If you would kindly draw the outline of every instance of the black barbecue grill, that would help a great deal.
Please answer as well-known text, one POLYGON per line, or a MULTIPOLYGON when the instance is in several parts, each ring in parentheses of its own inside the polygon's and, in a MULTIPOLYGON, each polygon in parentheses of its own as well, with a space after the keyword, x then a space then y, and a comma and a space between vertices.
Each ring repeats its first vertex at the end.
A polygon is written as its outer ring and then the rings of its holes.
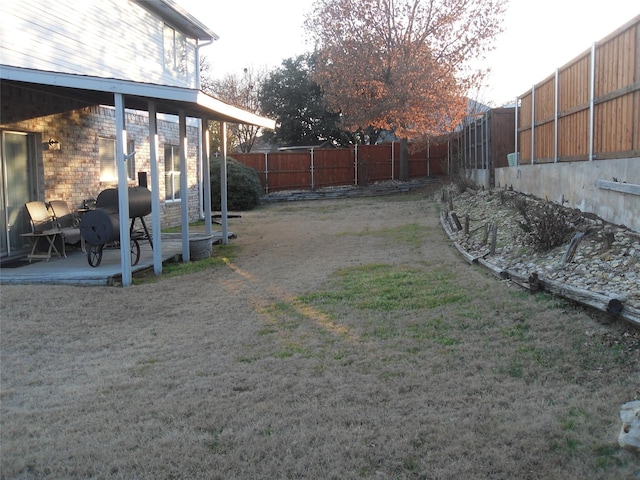
MULTIPOLYGON (((96 267, 101 263, 104 246, 110 246, 119 247, 119 236, 120 228, 118 190, 114 187, 102 191, 98 196, 95 203, 96 208, 88 211, 82 216, 80 227, 81 234, 88 245, 87 255, 89 266, 96 267)), ((152 239, 143 217, 151 213, 151 193, 146 187, 128 187, 130 230, 130 243, 132 266, 139 262, 140 252, 139 240, 147 239, 153 249, 152 239), (140 221, 143 230, 135 230, 136 219, 140 221)))

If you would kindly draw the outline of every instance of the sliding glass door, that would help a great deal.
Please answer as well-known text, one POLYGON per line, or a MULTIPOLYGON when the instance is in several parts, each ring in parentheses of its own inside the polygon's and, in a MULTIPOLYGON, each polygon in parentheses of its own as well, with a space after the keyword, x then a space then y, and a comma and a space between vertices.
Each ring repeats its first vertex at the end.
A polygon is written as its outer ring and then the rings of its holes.
POLYGON ((35 167, 35 136, 20 132, 2 132, 1 141, 1 167, 0 194, 0 256, 7 256, 20 252, 26 247, 28 242, 20 234, 30 231, 28 216, 24 206, 26 202, 37 199, 37 185, 35 167))

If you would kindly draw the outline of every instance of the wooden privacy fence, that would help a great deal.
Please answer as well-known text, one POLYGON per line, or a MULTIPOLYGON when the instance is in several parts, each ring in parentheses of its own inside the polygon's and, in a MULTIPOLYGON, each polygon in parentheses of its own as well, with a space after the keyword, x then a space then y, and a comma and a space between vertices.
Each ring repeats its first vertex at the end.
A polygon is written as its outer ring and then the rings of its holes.
POLYGON ((514 108, 493 108, 475 117, 465 125, 456 137, 458 151, 462 164, 467 169, 488 169, 504 167, 508 165, 507 155, 514 152, 514 140, 513 129, 515 112, 514 108))
POLYGON ((521 103, 516 117, 516 151, 520 151, 520 163, 535 164, 568 161, 621 158, 631 158, 640 156, 640 15, 596 44, 592 48, 559 69, 552 75, 518 98, 515 104, 521 103))
MULTIPOLYGON (((230 156, 239 162, 258 171, 265 193, 294 189, 311 190, 325 187, 347 185, 367 185, 372 182, 397 179, 399 175, 400 146, 398 141, 386 144, 376 145, 357 145, 347 148, 311 148, 303 152, 237 153, 230 156)), ((430 143, 421 149, 409 149, 409 176, 413 178, 433 176, 448 173, 449 151, 447 140, 434 143, 430 143)))

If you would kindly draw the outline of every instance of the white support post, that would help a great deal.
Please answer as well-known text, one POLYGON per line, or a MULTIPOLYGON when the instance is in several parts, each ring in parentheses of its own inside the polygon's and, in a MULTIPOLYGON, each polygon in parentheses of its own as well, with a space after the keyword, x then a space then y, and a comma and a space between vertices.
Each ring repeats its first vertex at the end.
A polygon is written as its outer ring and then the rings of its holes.
POLYGON ((118 183, 118 202, 120 226, 120 245, 122 276, 122 282, 123 286, 130 286, 132 282, 131 251, 130 247, 129 216, 128 184, 127 167, 125 161, 126 136, 125 123, 125 113, 124 98, 122 94, 115 93, 114 97, 116 128, 116 152, 118 183))
POLYGON ((220 128, 220 136, 222 161, 220 167, 220 175, 221 183, 220 187, 221 193, 221 213, 222 235, 222 243, 227 246, 228 242, 228 214, 227 207, 228 209, 227 184, 227 126, 226 122, 221 121, 219 122, 220 128))
POLYGON ((593 161, 594 157, 594 130, 595 108, 595 61, 596 43, 594 42, 591 47, 590 64, 590 78, 589 111, 589 161, 593 161))
POLYGON ((208 120, 205 116, 200 119, 202 136, 201 140, 202 160, 202 169, 203 197, 205 232, 208 236, 212 234, 212 223, 211 192, 210 151, 208 120))
POLYGON ((184 110, 179 110, 179 128, 180 182, 181 221, 182 237, 182 252, 183 262, 189 262, 190 258, 189 243, 189 225, 188 204, 189 202, 188 191, 187 149, 188 147, 186 129, 186 115, 184 110))
POLYGON ((160 208, 160 196, 158 158, 159 145, 158 145, 157 122, 157 114, 155 102, 149 102, 148 106, 149 118, 149 132, 150 164, 152 212, 153 252, 154 272, 157 276, 162 273, 162 252, 161 231, 160 208))

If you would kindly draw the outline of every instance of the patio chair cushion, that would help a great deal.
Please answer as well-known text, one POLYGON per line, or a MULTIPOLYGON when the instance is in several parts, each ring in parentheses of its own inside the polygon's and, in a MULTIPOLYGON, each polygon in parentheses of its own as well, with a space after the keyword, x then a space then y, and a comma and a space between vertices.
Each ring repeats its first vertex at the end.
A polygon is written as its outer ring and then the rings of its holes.
POLYGON ((51 200, 49 204, 53 213, 56 224, 61 231, 65 243, 72 245, 76 244, 81 240, 81 236, 79 226, 79 220, 72 210, 67 202, 63 200, 51 200))
POLYGON ((30 220, 31 227, 34 234, 52 230, 58 228, 53 217, 49 211, 45 203, 41 201, 33 201, 25 204, 30 220))

